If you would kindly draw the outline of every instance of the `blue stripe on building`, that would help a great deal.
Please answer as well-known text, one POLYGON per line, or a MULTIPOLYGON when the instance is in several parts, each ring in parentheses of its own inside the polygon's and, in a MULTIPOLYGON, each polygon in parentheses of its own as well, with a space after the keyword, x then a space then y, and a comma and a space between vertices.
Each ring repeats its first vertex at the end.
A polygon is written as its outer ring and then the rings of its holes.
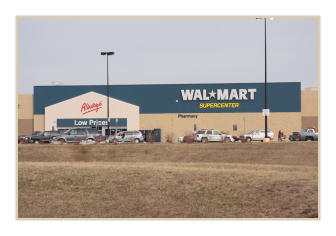
MULTIPOLYGON (((238 113, 261 112, 265 107, 265 90, 264 83, 232 83, 228 84, 175 84, 153 85, 109 85, 109 96, 111 97, 140 107, 140 114, 184 113, 238 113), (258 89, 254 96, 254 100, 226 100, 222 101, 218 100, 216 96, 206 101, 195 100, 187 101, 182 100, 181 90, 195 90, 198 89, 202 91, 206 89, 207 94, 212 91, 217 92, 217 89, 228 89, 230 94, 231 89, 258 89), (239 103, 239 107, 229 108, 200 108, 201 103, 219 104, 226 103, 239 103)), ((92 91, 107 96, 107 89, 106 85, 89 85, 85 86, 34 86, 34 115, 45 114, 45 107, 79 96, 92 91)), ((267 101, 269 112, 301 112, 301 82, 287 82, 285 83, 267 83, 267 101)))

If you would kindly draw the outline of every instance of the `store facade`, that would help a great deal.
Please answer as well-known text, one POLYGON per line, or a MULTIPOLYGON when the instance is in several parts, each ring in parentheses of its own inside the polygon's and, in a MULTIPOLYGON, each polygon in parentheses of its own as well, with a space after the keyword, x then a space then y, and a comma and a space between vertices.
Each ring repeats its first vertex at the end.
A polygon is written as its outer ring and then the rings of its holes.
MULTIPOLYGON (((261 110, 265 108, 265 88, 264 83, 225 83, 221 84, 178 84, 156 85, 109 85, 109 95, 110 129, 137 130, 145 130, 162 129, 162 142, 169 135, 173 134, 175 138, 182 136, 199 129, 216 129, 234 135, 240 135, 251 130, 264 129, 266 123, 261 110), (234 125, 237 129, 233 129, 234 125)), ((98 127, 104 135, 107 130, 107 87, 103 85, 94 86, 34 86, 33 115, 34 130, 68 129, 74 127, 98 127)), ((288 83, 268 83, 267 87, 268 107, 270 114, 268 118, 268 129, 276 133, 281 129, 287 134, 301 129, 302 117, 301 85, 298 81, 288 83)))

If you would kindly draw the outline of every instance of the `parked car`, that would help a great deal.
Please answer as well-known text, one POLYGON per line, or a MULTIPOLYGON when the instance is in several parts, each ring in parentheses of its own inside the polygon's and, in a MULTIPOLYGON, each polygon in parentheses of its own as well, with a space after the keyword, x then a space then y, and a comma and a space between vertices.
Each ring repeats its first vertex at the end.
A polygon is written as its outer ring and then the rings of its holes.
POLYGON ((293 133, 289 138, 290 141, 318 141, 318 136, 317 129, 314 127, 309 128, 303 129, 298 132, 293 132, 293 133))
POLYGON ((182 136, 178 138, 177 141, 178 142, 183 142, 183 140, 184 136, 182 136))
POLYGON ((195 142, 196 137, 196 133, 192 133, 187 136, 183 136, 182 142, 195 142))
POLYGON ((55 140, 60 142, 63 143, 70 143, 82 141, 101 141, 102 139, 100 134, 99 134, 97 129, 93 128, 73 128, 66 131, 62 134, 58 134, 53 136, 51 139, 51 140, 55 141, 55 140))
POLYGON ((52 136, 59 134, 59 131, 43 131, 39 133, 40 134, 30 136, 28 137, 28 141, 29 143, 33 143, 38 144, 42 142, 45 143, 49 143, 52 136))
POLYGON ((113 135, 108 138, 109 140, 109 142, 115 143, 122 142, 122 133, 125 132, 124 142, 129 142, 133 140, 134 140, 135 143, 143 142, 144 140, 142 133, 139 131, 122 131, 114 135, 113 135))
POLYGON ((29 135, 18 135, 18 143, 27 143, 28 141, 29 135))
MULTIPOLYGON (((263 142, 263 140, 265 137, 265 130, 253 130, 243 136, 246 141, 248 142, 255 141, 259 141, 263 142)), ((268 130, 267 133, 267 137, 269 137, 271 141, 272 140, 274 139, 274 133, 272 131, 268 130)))
POLYGON ((234 142, 237 140, 231 135, 229 135, 224 132, 220 132, 223 134, 227 135, 227 137, 228 137, 230 142, 234 142))
POLYGON ((208 141, 212 142, 218 141, 216 142, 224 141, 229 142, 234 140, 231 135, 228 135, 217 130, 207 129, 203 129, 197 131, 196 139, 195 140, 199 142, 208 142, 208 141), (228 139, 226 139, 224 138, 228 137, 228 139))

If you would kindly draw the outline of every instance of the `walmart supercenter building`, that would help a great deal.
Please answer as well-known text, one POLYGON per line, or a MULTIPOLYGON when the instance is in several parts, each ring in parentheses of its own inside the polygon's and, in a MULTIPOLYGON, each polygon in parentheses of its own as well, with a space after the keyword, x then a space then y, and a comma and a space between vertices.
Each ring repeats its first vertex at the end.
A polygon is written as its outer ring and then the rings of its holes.
MULTIPOLYGON (((265 108, 265 83, 229 83, 225 84, 175 84, 153 85, 109 85, 109 113, 110 121, 109 126, 112 131, 119 130, 148 130, 161 129, 161 140, 165 142, 165 137, 173 133, 175 138, 179 137, 200 129, 214 129, 237 136, 250 131, 265 128, 265 120, 261 110, 265 108)), ((107 85, 88 86, 34 86, 34 94, 18 94, 18 134, 30 134, 34 131, 53 130, 62 130, 77 127, 98 127, 102 134, 107 134, 107 85)), ((288 83, 267 83, 267 107, 270 111, 268 118, 268 130, 272 130, 276 134, 280 129, 287 135, 308 126, 318 127, 318 92, 316 88, 301 91, 301 83, 296 82, 288 83)))

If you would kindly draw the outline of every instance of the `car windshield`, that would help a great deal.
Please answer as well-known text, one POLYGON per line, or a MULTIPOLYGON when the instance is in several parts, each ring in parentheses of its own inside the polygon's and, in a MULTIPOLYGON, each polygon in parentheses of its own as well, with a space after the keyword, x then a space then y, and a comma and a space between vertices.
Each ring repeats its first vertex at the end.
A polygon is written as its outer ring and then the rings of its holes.
POLYGON ((194 133, 192 133, 188 136, 194 136, 194 133))
POLYGON ((70 132, 71 130, 70 129, 66 131, 63 133, 66 134, 70 132))
POLYGON ((247 134, 252 134, 256 131, 251 131, 247 134))

